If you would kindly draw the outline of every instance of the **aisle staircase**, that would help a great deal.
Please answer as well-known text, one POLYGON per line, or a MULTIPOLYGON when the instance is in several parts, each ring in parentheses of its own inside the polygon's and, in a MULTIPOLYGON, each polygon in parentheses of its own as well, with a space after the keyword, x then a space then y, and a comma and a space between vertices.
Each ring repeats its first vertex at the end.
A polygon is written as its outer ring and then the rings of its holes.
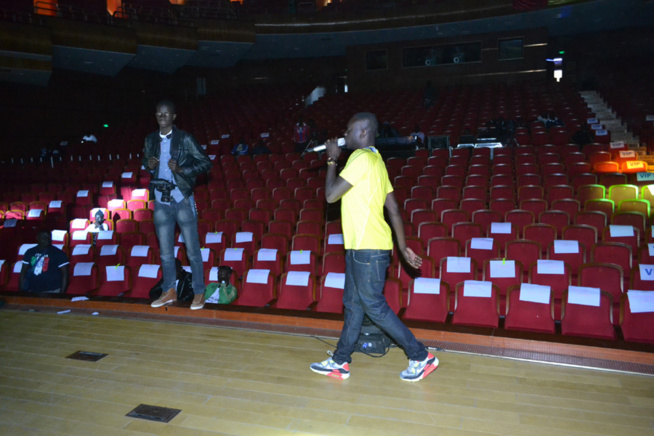
POLYGON ((606 103, 597 91, 582 91, 580 94, 587 104, 589 108, 591 108, 599 122, 605 126, 605 128, 611 132, 611 141, 622 141, 626 144, 628 144, 630 148, 634 148, 640 146, 639 138, 632 133, 618 116, 606 103))

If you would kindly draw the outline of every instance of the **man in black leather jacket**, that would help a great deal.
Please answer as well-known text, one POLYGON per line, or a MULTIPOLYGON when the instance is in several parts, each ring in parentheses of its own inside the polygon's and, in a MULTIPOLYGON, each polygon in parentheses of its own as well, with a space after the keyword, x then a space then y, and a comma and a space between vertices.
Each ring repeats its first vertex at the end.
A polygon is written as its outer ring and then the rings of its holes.
POLYGON ((192 273, 194 298, 191 307, 192 311, 204 307, 204 293, 205 287, 203 265, 198 233, 197 212, 193 195, 193 189, 198 175, 210 171, 211 161, 191 134, 179 129, 173 125, 176 115, 175 105, 171 101, 165 100, 158 103, 156 109, 156 118, 159 125, 159 130, 147 136, 143 152, 142 163, 154 179, 164 180, 165 190, 160 190, 161 182, 156 189, 151 185, 150 194, 155 200, 154 221, 159 243, 163 277, 162 294, 160 298, 151 303, 151 307, 159 307, 176 301, 177 297, 175 288, 176 274, 174 250, 175 227, 178 223, 184 239, 192 273))

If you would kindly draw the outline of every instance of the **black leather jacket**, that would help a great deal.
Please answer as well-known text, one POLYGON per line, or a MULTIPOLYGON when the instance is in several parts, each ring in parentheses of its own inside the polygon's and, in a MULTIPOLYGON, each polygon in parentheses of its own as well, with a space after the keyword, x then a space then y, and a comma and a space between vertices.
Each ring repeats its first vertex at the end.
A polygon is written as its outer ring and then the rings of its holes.
MULTIPOLYGON (((177 160, 178 165, 181 169, 181 173, 174 173, 176 184, 186 199, 190 196, 195 185, 197 176, 210 170, 212 165, 211 161, 192 135, 173 126, 173 135, 171 139, 170 152, 171 158, 177 160)), ((153 171, 148 168, 148 161, 150 157, 160 158, 160 148, 161 138, 158 131, 146 136, 142 159, 142 164, 150 173, 153 178, 156 178, 159 169, 158 164, 153 171)), ((150 188, 150 197, 153 198, 154 191, 150 188)))

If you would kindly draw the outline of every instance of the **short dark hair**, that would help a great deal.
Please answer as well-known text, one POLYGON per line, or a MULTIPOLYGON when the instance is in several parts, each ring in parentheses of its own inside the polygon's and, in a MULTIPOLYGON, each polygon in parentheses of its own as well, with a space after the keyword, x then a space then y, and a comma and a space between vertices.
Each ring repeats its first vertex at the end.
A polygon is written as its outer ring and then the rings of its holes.
POLYGON ((156 108, 158 108, 165 105, 166 106, 172 111, 172 113, 176 114, 176 107, 174 103, 170 100, 166 99, 159 101, 156 106, 156 108))
POLYGON ((362 120, 366 122, 368 129, 372 135, 373 139, 377 135, 378 131, 378 121, 375 115, 371 113, 366 112, 362 112, 354 115, 352 118, 354 121, 358 121, 362 120))

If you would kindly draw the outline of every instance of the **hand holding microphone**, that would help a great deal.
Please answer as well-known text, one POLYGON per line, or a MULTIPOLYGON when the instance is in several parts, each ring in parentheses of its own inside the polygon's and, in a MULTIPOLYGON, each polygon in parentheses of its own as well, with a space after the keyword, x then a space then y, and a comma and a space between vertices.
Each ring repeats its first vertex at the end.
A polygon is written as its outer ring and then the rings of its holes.
POLYGON ((332 138, 325 142, 326 151, 328 158, 334 160, 332 161, 337 161, 342 151, 341 147, 345 147, 345 138, 332 138))
POLYGON ((334 142, 335 140, 336 145, 341 148, 345 148, 346 143, 344 138, 338 138, 337 140, 331 139, 327 141, 323 144, 305 150, 305 152, 318 152, 323 151, 327 149, 327 145, 330 141, 334 142))

